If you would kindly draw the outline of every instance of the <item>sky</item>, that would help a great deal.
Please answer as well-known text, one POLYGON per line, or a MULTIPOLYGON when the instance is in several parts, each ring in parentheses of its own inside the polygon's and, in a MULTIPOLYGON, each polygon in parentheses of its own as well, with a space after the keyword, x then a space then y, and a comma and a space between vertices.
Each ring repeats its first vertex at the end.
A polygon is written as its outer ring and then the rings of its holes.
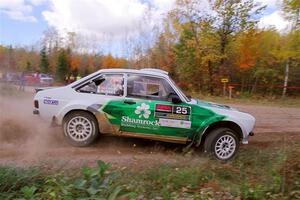
MULTIPOLYGON (((0 44, 5 45, 23 46, 35 44, 42 36, 44 31, 50 27, 54 27, 61 32, 73 31, 81 34, 94 37, 96 42, 103 42, 104 50, 113 54, 120 54, 120 41, 124 41, 124 37, 133 35, 138 31, 138 27, 146 26, 150 27, 154 24, 160 24, 163 18, 165 13, 169 11, 174 6, 175 0, 0 0, 0 44), (143 24, 145 15, 149 2, 152 6, 151 14, 153 18, 148 24, 143 24)), ((259 27, 266 27, 273 26, 280 31, 284 30, 288 24, 283 18, 280 13, 280 0, 254 0, 268 6, 259 22, 259 27)), ((145 30, 150 32, 152 30, 145 30)))

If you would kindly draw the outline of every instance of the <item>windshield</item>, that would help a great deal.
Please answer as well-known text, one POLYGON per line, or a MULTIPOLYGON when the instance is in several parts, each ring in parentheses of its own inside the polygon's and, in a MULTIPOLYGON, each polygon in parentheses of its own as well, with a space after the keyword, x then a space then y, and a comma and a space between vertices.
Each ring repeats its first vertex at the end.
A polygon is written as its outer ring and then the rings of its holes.
POLYGON ((181 88, 177 86, 175 82, 169 77, 169 78, 173 84, 177 89, 179 92, 184 98, 187 102, 190 102, 191 100, 191 98, 187 97, 181 89, 181 88))

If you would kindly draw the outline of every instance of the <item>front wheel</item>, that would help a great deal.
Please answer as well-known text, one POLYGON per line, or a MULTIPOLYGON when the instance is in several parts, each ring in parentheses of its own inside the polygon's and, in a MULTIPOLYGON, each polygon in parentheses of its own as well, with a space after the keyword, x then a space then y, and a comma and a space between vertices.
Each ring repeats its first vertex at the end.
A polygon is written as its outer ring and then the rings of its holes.
POLYGON ((204 150, 218 159, 218 160, 225 161, 232 159, 235 155, 238 150, 239 146, 239 141, 235 133, 231 129, 227 128, 219 128, 214 130, 211 133, 210 132, 206 138, 204 145, 204 150))
POLYGON ((65 137, 70 144, 74 146, 82 147, 87 146, 93 142, 94 142, 98 135, 98 125, 97 121, 94 116, 86 112, 82 111, 76 111, 67 115, 64 120, 63 124, 63 128, 65 137))

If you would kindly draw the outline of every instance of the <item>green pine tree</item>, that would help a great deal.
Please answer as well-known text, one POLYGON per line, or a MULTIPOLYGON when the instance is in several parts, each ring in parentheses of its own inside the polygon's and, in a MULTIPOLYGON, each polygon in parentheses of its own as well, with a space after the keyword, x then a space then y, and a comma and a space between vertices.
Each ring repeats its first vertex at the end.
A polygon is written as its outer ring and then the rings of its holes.
POLYGON ((49 63, 48 58, 46 52, 46 48, 45 46, 41 49, 40 54, 40 68, 42 73, 49 73, 49 63))
POLYGON ((67 54, 64 49, 59 52, 57 64, 56 75, 57 80, 62 81, 66 80, 65 79, 66 74, 67 75, 69 67, 68 61, 67 54))

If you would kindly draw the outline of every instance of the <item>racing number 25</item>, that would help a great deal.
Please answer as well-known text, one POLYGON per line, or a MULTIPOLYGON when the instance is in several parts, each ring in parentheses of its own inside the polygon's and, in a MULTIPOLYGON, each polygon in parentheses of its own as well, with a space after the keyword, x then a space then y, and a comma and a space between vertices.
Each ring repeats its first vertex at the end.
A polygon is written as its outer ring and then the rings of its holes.
POLYGON ((189 115, 190 113, 190 107, 180 106, 174 106, 174 109, 176 114, 189 115))

